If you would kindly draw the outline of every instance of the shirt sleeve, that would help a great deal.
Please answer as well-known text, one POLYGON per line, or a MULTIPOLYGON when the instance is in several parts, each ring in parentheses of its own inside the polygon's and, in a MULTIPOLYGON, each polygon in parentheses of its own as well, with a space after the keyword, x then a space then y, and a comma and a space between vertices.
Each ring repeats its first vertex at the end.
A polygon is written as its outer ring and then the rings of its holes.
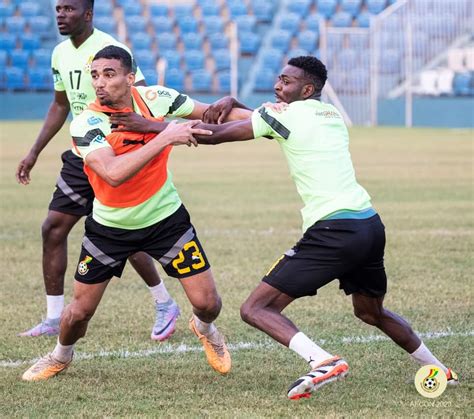
POLYGON ((110 129, 104 120, 97 116, 91 115, 93 116, 79 117, 73 120, 70 125, 70 131, 75 148, 83 159, 84 160, 91 151, 106 147, 111 147, 106 138, 107 133, 110 129))
POLYGON ((65 91, 65 87, 61 76, 58 69, 58 61, 59 59, 57 49, 56 47, 53 51, 51 59, 51 64, 53 79, 54 86, 54 90, 59 91, 65 91))
POLYGON ((145 92, 143 96, 147 104, 154 115, 157 116, 185 117, 192 113, 194 106, 194 101, 186 95, 180 93, 173 89, 158 85, 153 86, 149 86, 145 88, 141 87, 145 92))
POLYGON ((262 107, 255 110, 252 115, 252 125, 255 138, 262 137, 268 137, 280 140, 288 140, 291 133, 290 127, 290 110, 286 109, 280 113, 275 112, 269 108, 262 107))

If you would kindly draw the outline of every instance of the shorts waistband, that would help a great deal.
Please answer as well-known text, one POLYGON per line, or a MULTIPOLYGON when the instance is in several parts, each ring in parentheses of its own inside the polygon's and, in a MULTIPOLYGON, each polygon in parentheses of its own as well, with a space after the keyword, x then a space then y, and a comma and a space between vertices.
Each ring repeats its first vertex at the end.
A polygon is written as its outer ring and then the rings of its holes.
POLYGON ((377 213, 373 207, 371 207, 358 211, 349 210, 343 209, 345 210, 340 210, 330 214, 321 220, 327 220, 350 219, 366 219, 371 217, 377 214, 377 213))

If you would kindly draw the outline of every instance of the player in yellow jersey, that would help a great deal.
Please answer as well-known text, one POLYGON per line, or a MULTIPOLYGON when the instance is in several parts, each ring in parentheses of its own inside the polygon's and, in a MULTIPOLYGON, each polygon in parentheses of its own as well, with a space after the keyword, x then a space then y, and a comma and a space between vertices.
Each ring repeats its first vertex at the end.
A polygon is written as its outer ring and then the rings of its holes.
MULTIPOLYGON (((111 36, 93 27, 93 0, 58 0, 56 6, 56 20, 60 34, 69 38, 57 45, 52 54, 52 69, 54 80, 54 97, 39 135, 28 153, 21 161, 17 169, 16 176, 19 183, 26 185, 30 183, 30 174, 41 152, 64 124, 69 113, 75 118, 92 102, 96 99, 90 73, 92 59, 97 52, 107 45, 118 45, 129 50, 111 36)), ((64 280, 67 264, 67 240, 69 232, 80 219, 91 212, 94 193, 83 171, 83 160, 71 149, 62 154, 63 165, 49 209, 48 214, 42 226, 43 254, 43 277, 45 286, 47 303, 47 315, 45 320, 19 336, 58 335, 59 323, 64 304, 64 280)), ((163 341, 173 333, 180 309, 168 293, 164 284, 160 279, 152 259, 144 253, 138 253, 130 257, 130 262, 148 286, 154 300, 156 317, 151 334, 151 339, 163 341)), ((136 79, 137 85, 145 85, 142 73, 138 69, 136 79)))

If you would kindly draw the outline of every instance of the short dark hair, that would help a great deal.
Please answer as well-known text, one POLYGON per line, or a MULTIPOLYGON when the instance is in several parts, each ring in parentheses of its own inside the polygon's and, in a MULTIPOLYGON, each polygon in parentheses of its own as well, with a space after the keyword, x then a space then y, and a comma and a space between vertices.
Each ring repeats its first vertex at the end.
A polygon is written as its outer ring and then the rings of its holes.
POLYGON ((86 9, 89 8, 93 10, 94 6, 94 0, 84 0, 85 5, 86 9))
POLYGON ((97 52, 93 60, 94 61, 101 59, 115 59, 121 62, 123 67, 127 73, 133 72, 134 70, 133 60, 129 52, 123 48, 113 45, 109 45, 97 52))
POLYGON ((288 65, 300 68, 304 71, 306 77, 307 77, 314 83, 317 93, 322 91, 323 88, 327 79, 327 71, 326 67, 318 58, 311 56, 301 56, 292 58, 288 61, 288 65))

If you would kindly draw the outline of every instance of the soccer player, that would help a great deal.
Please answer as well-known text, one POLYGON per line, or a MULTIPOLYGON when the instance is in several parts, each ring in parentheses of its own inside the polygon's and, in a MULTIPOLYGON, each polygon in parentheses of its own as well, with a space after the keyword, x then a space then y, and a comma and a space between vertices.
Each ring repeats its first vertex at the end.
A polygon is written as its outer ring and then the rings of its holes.
MULTIPOLYGON (((356 180, 349 150, 349 134, 340 114, 334 106, 320 102, 321 93, 327 78, 327 70, 323 63, 313 56, 292 58, 283 69, 274 87, 276 99, 281 104, 274 109, 265 106, 255 110, 248 120, 226 123, 217 127, 204 124, 196 127, 213 130, 213 136, 197 138, 199 143, 214 144, 264 137, 274 139, 279 145, 287 160, 292 178, 303 201, 303 237, 279 258, 241 307, 241 316, 244 321, 266 333, 281 344, 290 348, 307 361, 312 370, 296 380, 287 391, 290 399, 308 397, 317 388, 344 377, 350 368, 345 360, 326 351, 300 331, 282 312, 295 299, 316 294, 319 288, 338 278, 341 287, 347 295, 351 295, 355 316, 364 322, 378 328, 422 365, 435 364, 446 373, 449 384, 458 384, 457 375, 440 362, 428 349, 404 319, 384 307, 383 302, 387 289, 387 281, 384 265, 385 232, 381 219, 372 206, 369 194, 356 180)), ((222 106, 215 105, 206 111, 206 116, 213 122, 227 114, 229 102, 224 102, 222 106)))
MULTIPOLYGON (((30 182, 30 172, 33 168, 40 153, 64 124, 70 111, 74 119, 96 98, 90 74, 91 61, 95 54, 106 45, 118 45, 127 48, 109 35, 93 27, 93 0, 57 0, 56 17, 59 33, 70 38, 57 45, 52 54, 52 66, 55 94, 44 124, 32 148, 19 164, 16 174, 19 183, 26 185, 30 182)), ((64 278, 67 266, 67 237, 74 225, 83 217, 91 212, 94 193, 83 170, 83 161, 74 149, 62 153, 63 165, 49 209, 48 214, 42 226, 43 252, 43 277, 46 291, 47 315, 45 320, 19 336, 58 335, 60 318, 64 306, 64 278)), ((131 264, 147 284, 155 302, 156 319, 151 334, 152 339, 162 341, 166 339, 173 333, 180 308, 169 295, 164 284, 160 279, 152 258, 144 253, 138 253, 130 256, 131 264)), ((137 84, 145 84, 142 73, 138 70, 136 80, 137 84)))
POLYGON ((96 196, 92 214, 87 217, 81 253, 75 276, 73 300, 65 309, 61 318, 59 339, 54 351, 41 359, 23 374, 23 379, 29 381, 45 380, 64 370, 72 361, 74 344, 85 334, 89 321, 93 315, 112 276, 120 277, 128 256, 142 250, 157 259, 169 275, 179 279, 193 307, 190 328, 202 342, 209 364, 222 375, 228 373, 231 367, 231 359, 222 335, 213 323, 221 309, 221 300, 217 292, 208 260, 187 212, 172 182, 171 174, 167 168, 167 161, 173 145, 194 143, 194 134, 208 134, 208 131, 193 128, 196 123, 172 124, 159 135, 113 132, 108 116, 115 113, 136 112, 150 120, 168 115, 193 117, 202 112, 202 105, 173 90, 157 86, 134 88, 135 75, 132 69, 132 58, 125 49, 115 46, 107 46, 96 54, 91 64, 91 73, 97 99, 71 123, 70 129, 75 147, 85 163, 85 169, 96 196))

